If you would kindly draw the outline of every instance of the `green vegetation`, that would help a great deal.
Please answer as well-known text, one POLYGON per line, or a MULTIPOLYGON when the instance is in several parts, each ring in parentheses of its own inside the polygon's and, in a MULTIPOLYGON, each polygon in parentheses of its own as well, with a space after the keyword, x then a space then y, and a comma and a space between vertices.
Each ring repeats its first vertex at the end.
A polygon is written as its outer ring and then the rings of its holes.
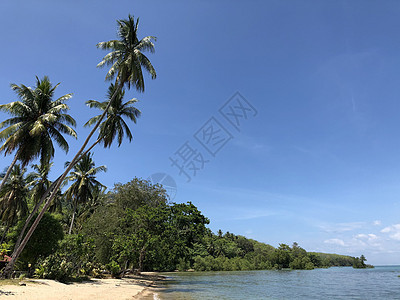
MULTIPOLYGON (((113 92, 106 106, 99 103, 92 102, 93 106, 101 108, 103 112, 100 116, 90 119, 88 125, 95 124, 80 148, 64 171, 45 192, 27 220, 18 239, 10 260, 3 273, 3 277, 10 277, 17 260, 46 212, 59 195, 59 190, 71 169, 96 145, 103 140, 104 147, 110 146, 117 132, 120 146, 123 134, 122 134, 125 123, 121 121, 121 116, 128 116, 131 120, 136 121, 137 112, 132 110, 130 106, 133 102, 122 105, 123 89, 133 87, 140 92, 144 91, 143 69, 149 73, 152 79, 156 79, 156 72, 149 59, 143 53, 147 51, 154 52, 154 45, 155 37, 149 36, 142 39, 138 39, 138 20, 129 14, 128 19, 118 20, 118 40, 97 43, 98 48, 110 51, 98 65, 98 67, 111 66, 106 76, 106 80, 115 80, 114 86, 109 87, 113 92), (24 234, 33 215, 44 201, 44 204, 26 234, 24 234), (99 137, 92 145, 88 147, 91 138, 98 128, 100 131, 99 137), (114 108, 122 109, 122 113, 117 115, 113 113, 114 108)), ((0 106, 0 109, 14 116, 0 124, 0 129, 6 127, 0 134, 0 141, 6 140, 0 150, 8 154, 16 151, 13 162, 2 179, 0 189, 1 191, 15 163, 19 160, 24 166, 35 158, 40 156, 41 165, 49 164, 54 155, 52 140, 55 140, 60 147, 67 151, 69 146, 61 133, 65 133, 76 137, 76 133, 69 125, 75 125, 74 119, 65 113, 69 108, 63 103, 72 96, 67 94, 55 101, 51 100, 55 90, 46 76, 41 82, 38 78, 36 90, 23 85, 19 86, 11 85, 21 98, 23 102, 14 102, 0 106)), ((129 130, 126 126, 125 133, 131 138, 129 130)))
MULTIPOLYGON (((17 268, 29 273, 30 265, 35 277, 55 279, 64 281, 91 276, 100 277, 107 271, 114 277, 119 277, 126 272, 187 270, 192 269, 199 271, 220 271, 280 269, 304 269, 309 270, 320 267, 343 266, 352 266, 357 258, 340 255, 307 252, 296 243, 291 246, 280 244, 277 248, 242 236, 220 231, 215 235, 206 226, 210 221, 191 203, 169 203, 165 190, 160 185, 152 185, 147 181, 136 178, 125 184, 116 184, 113 190, 107 193, 101 192, 96 197, 96 205, 89 208, 83 203, 79 210, 89 212, 77 214, 77 220, 80 226, 74 226, 72 234, 63 234, 69 231, 74 212, 68 204, 69 198, 67 189, 64 195, 64 205, 61 214, 45 214, 38 227, 21 256, 17 268)), ((6 246, 11 249, 24 223, 24 218, 16 226, 12 227, 6 237, 6 246)), ((90 201, 94 198, 93 193, 83 194, 77 193, 77 198, 81 197, 90 201)))
POLYGON ((358 268, 356 269, 363 268, 373 268, 373 266, 368 264, 365 264, 365 260, 366 262, 367 260, 364 255, 362 255, 358 258, 359 257, 354 258, 353 267, 354 268, 358 268))
POLYGON ((237 236, 228 232, 223 235, 219 234, 215 235, 209 231, 202 244, 197 245, 194 260, 193 268, 198 271, 213 271, 222 270, 226 271, 243 270, 269 270, 273 269, 278 270, 290 268, 291 269, 301 269, 310 270, 316 268, 321 268, 335 266, 352 266, 355 257, 339 255, 307 252, 295 242, 291 247, 285 244, 280 244, 278 248, 246 238, 242 236, 237 236))
POLYGON ((134 105, 137 99, 124 102, 125 91, 133 87, 140 92, 144 91, 143 71, 150 74, 152 79, 156 78, 155 70, 144 52, 153 53, 155 37, 149 36, 139 39, 137 35, 138 22, 130 14, 127 19, 118 20, 118 39, 99 43, 98 48, 110 51, 97 66, 110 66, 105 80, 116 80, 109 85, 105 102, 90 100, 85 103, 90 107, 100 109, 102 114, 90 118, 84 126, 93 126, 82 146, 70 162, 65 162, 65 171, 51 182, 49 175, 55 154, 54 143, 67 153, 69 147, 64 135, 76 138, 75 121, 68 113, 69 108, 65 103, 72 95, 68 94, 53 100, 57 85, 53 86, 48 77, 36 78, 36 84, 33 88, 22 85, 10 85, 21 100, 0 106, 0 110, 10 114, 11 118, 0 123, 0 151, 7 155, 15 155, 11 165, 1 174, 0 197, 1 268, 3 277, 9 277, 15 268, 31 276, 67 281, 91 276, 100 277, 107 271, 114 277, 122 276, 126 272, 187 270, 192 269, 200 271, 216 270, 311 269, 318 267, 345 266, 366 267, 364 255, 359 258, 319 253, 308 253, 295 242, 291 247, 281 243, 278 248, 227 232, 212 233, 206 226, 210 221, 191 203, 169 203, 167 194, 162 187, 137 178, 125 184, 116 183, 112 191, 106 192, 106 187, 97 180, 96 175, 106 170, 105 166, 96 167, 91 151, 98 143, 106 149, 112 146, 114 139, 120 147, 125 136, 130 142, 133 136, 126 121, 136 122, 141 113, 134 105), (39 164, 30 165, 32 172, 27 175, 27 167, 36 160, 39 164), (96 141, 88 144, 97 130, 98 134, 96 141))

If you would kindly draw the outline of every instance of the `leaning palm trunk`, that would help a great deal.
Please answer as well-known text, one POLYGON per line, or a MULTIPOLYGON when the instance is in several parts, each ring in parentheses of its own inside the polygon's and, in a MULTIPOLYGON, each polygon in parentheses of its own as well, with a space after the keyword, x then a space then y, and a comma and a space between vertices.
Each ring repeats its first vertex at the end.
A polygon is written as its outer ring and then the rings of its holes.
MULTIPOLYGON (((42 196, 35 206, 33 210, 28 217, 25 222, 24 227, 23 227, 15 245, 14 249, 18 248, 21 242, 25 232, 30 222, 33 217, 37 212, 39 208, 43 203, 46 198, 47 198, 49 194, 54 188, 59 180, 60 180, 61 176, 54 181, 42 196)), ((84 156, 101 141, 101 138, 100 138, 94 143, 83 153, 81 155, 77 160, 76 162, 80 162, 78 161, 84 156)))
POLYGON ((15 245, 14 249, 17 249, 19 246, 26 230, 30 222, 33 217, 37 212, 39 208, 43 203, 46 198, 47 198, 49 194, 55 186, 60 178, 60 177, 55 180, 41 197, 39 201, 36 204, 33 210, 28 217, 25 222, 24 227, 23 227, 15 245))
POLYGON ((91 138, 99 126, 104 117, 107 113, 109 108, 116 97, 118 93, 123 87, 123 81, 121 80, 118 84, 118 88, 116 89, 103 113, 94 127, 87 137, 84 143, 62 175, 60 177, 44 206, 37 217, 24 238, 19 246, 15 249, 9 262, 6 266, 3 273, 3 277, 9 277, 13 271, 15 263, 21 253, 25 247, 31 236, 38 225, 44 214, 49 207, 51 202, 56 195, 59 188, 67 175, 73 167, 79 160, 82 156, 81 155, 85 149, 91 138))
POLYGON ((18 159, 19 155, 19 151, 18 151, 15 156, 11 164, 8 168, 6 173, 0 185, 0 190, 2 189, 9 176, 10 175, 12 170, 18 159))

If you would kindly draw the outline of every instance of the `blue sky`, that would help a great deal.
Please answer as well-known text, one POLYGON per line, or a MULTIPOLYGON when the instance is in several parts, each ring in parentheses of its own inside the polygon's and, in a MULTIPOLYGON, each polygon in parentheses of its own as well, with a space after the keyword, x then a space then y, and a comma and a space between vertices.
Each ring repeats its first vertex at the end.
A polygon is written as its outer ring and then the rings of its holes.
MULTIPOLYGON (((71 151, 66 155, 57 148, 53 177, 59 174, 65 161, 70 160, 88 131, 82 125, 97 112, 85 107, 84 102, 90 99, 103 100, 108 86, 104 79, 106 70, 95 67, 106 53, 95 48, 96 43, 116 38, 116 19, 126 18, 129 13, 140 17, 140 36, 157 35, 156 53, 148 55, 157 71, 157 79, 153 81, 147 76, 145 93, 140 94, 133 90, 126 93, 126 99, 134 97, 140 100, 138 107, 144 114, 133 127, 134 141, 107 150, 96 148, 94 157, 97 163, 107 165, 108 172, 99 176, 99 180, 111 188, 115 182, 127 182, 135 176, 146 178, 154 173, 163 172, 172 176, 177 184, 176 202, 192 201, 211 221, 210 228, 244 235, 273 245, 297 242, 307 250, 366 256, 369 262, 375 264, 400 264, 400 133, 399 76, 400 62, 400 3, 395 1, 134 1, 43 1, 5 1, 0 2, 0 29, 3 42, 0 79, 0 104, 17 100, 10 88, 10 83, 33 85, 36 76, 48 75, 54 83, 62 82, 57 91, 58 96, 71 92, 75 95, 70 101, 71 113, 77 121, 78 141, 70 140, 71 151), (232 136, 215 156, 210 155, 194 136, 213 117, 232 136), (207 162, 189 181, 170 161, 186 142, 207 162), (240 119, 239 132, 218 111, 238 91, 256 111, 240 119)), ((11 157, 1 157, 0 168, 10 164, 11 157)), ((0 114, 0 121, 8 116, 0 114)))

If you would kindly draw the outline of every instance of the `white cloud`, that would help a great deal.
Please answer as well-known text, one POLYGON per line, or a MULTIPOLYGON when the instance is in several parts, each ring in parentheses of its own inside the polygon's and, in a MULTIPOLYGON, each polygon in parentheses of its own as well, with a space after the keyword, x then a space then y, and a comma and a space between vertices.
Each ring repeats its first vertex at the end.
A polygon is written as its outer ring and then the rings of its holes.
POLYGON ((396 224, 389 226, 382 229, 381 232, 384 233, 389 233, 389 238, 396 240, 400 240, 400 224, 396 224))
POLYGON ((373 220, 373 225, 377 226, 381 225, 381 221, 379 220, 375 220, 374 222, 373 220))
POLYGON ((356 253, 363 252, 367 249, 371 251, 377 251, 377 250, 381 251, 383 250, 380 237, 375 234, 371 233, 367 234, 361 233, 351 236, 353 237, 341 238, 334 238, 325 240, 324 243, 327 244, 339 246, 344 247, 344 249, 339 251, 344 251, 354 256, 356 253))
POLYGON ((378 238, 377 235, 370 233, 372 234, 358 234, 354 237, 358 239, 372 240, 376 240, 378 238))
POLYGON ((367 238, 367 235, 365 234, 358 234, 354 237, 360 239, 367 238))
POLYGON ((343 240, 335 238, 330 239, 326 240, 323 242, 327 244, 332 244, 336 245, 345 246, 345 244, 343 240))
POLYGON ((374 239, 372 240, 379 238, 374 234, 368 234, 369 239, 374 239))
POLYGON ((350 243, 354 250, 359 248, 360 246, 363 247, 359 250, 362 250, 366 248, 381 248, 380 238, 376 235, 372 233, 368 234, 359 234, 355 235, 350 243))

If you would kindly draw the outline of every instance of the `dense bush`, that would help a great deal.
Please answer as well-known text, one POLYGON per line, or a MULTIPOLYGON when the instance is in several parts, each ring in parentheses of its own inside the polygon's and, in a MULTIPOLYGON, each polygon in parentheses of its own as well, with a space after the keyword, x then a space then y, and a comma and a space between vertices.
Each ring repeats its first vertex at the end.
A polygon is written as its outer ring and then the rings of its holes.
POLYGON ((58 250, 54 253, 43 259, 39 263, 35 271, 35 276, 39 278, 44 278, 55 279, 64 282, 71 279, 73 277, 79 277, 92 276, 96 277, 100 275, 100 265, 93 260, 94 247, 92 242, 88 241, 81 235, 67 235, 59 244, 58 250))
MULTIPOLYGON (((60 216, 47 213, 45 213, 37 228, 32 235, 24 250, 21 254, 18 263, 18 268, 21 270, 27 270, 30 263, 33 267, 39 259, 42 259, 55 252, 58 246, 58 242, 62 239, 64 235, 62 226, 60 222, 60 216)), ((8 238, 13 247, 25 223, 25 219, 22 219, 17 225, 8 235, 8 238)), ((34 218, 33 218, 29 225, 33 224, 34 218)))

